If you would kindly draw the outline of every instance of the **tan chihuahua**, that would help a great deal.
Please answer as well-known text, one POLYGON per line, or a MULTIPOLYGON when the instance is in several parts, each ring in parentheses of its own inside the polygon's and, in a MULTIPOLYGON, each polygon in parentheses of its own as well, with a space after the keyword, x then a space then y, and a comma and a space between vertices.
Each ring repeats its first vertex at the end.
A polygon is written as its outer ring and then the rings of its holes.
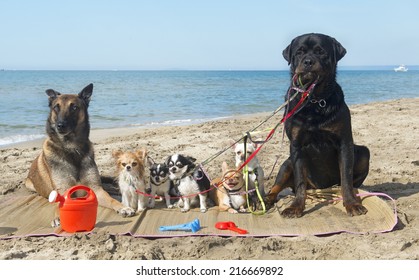
POLYGON ((118 182, 122 198, 122 204, 128 207, 134 208, 137 212, 145 210, 147 208, 148 200, 145 194, 144 196, 146 187, 144 176, 145 176, 145 160, 147 156, 147 152, 144 150, 139 150, 135 152, 130 152, 128 151, 124 152, 119 150, 113 152, 113 156, 116 160, 118 173, 118 182), (140 195, 137 191, 144 193, 140 195))
POLYGON ((222 164, 222 173, 223 175, 221 179, 222 183, 219 187, 216 192, 216 203, 219 207, 219 211, 227 211, 230 213, 235 214, 240 212, 243 213, 248 211, 245 208, 246 202, 246 198, 244 190, 245 183, 242 172, 235 169, 230 169, 225 161, 222 164))

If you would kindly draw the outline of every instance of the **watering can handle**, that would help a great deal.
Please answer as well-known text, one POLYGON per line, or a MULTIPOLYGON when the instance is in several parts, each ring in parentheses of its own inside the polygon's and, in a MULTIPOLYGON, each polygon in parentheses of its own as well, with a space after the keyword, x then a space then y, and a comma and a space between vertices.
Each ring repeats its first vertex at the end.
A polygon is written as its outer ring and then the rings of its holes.
POLYGON ((87 192, 87 194, 85 198, 87 200, 94 200, 96 197, 92 189, 86 186, 82 185, 78 185, 69 189, 67 196, 66 194, 66 199, 71 197, 72 194, 79 190, 83 190, 87 192))

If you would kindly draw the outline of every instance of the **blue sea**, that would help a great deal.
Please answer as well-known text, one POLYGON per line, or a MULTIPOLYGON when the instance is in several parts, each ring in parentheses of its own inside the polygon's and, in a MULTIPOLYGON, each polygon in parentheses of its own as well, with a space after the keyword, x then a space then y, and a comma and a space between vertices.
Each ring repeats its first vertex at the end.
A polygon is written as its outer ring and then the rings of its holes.
MULTIPOLYGON (((140 127, 187 124, 196 123, 238 115, 262 112, 271 112, 283 103, 283 97, 289 85, 289 71, 283 71, 0 71, 0 146, 44 137, 45 123, 49 111, 48 100, 44 90, 51 88, 62 93, 77 93, 89 83, 95 84, 89 110, 92 129, 122 127, 140 127)), ((391 70, 374 71, 370 70, 338 70, 338 81, 344 90, 346 101, 349 105, 403 98, 419 97, 419 71, 410 71, 403 73, 397 73, 391 70)))

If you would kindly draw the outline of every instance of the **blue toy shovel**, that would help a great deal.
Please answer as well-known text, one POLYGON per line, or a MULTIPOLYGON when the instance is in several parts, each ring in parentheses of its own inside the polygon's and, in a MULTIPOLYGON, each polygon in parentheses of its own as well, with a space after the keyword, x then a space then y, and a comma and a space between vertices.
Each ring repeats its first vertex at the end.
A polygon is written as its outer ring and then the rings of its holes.
POLYGON ((184 231, 191 231, 194 233, 200 230, 200 224, 199 219, 195 219, 194 221, 188 223, 175 225, 167 226, 160 226, 159 230, 162 231, 175 231, 179 230, 184 231))

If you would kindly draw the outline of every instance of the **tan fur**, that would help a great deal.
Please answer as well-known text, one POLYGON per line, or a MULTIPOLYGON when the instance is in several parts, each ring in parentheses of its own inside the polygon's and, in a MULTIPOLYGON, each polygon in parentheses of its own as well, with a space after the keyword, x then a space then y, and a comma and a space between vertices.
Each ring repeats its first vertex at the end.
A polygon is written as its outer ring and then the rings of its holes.
POLYGON ((227 211, 230 213, 246 212, 245 208, 245 204, 246 198, 244 192, 244 188, 245 184, 242 173, 234 169, 229 168, 226 162, 223 162, 222 167, 222 178, 216 179, 215 183, 219 184, 222 180, 222 183, 219 187, 216 192, 215 202, 219 207, 219 211, 227 211), (227 202, 230 200, 234 200, 236 205, 239 206, 237 210, 231 207, 230 203, 227 202), (232 191, 236 194, 230 194, 230 199, 227 192, 228 190, 232 191))
POLYGON ((148 197, 144 195, 146 187, 144 175, 145 173, 145 164, 147 153, 145 149, 132 152, 128 151, 124 152, 119 150, 113 152, 113 156, 116 160, 118 176, 118 183, 122 198, 122 204, 132 208, 138 212, 147 209, 148 197))
POLYGON ((25 183, 27 188, 35 191, 46 199, 52 191, 56 190, 61 194, 70 187, 79 184, 85 185, 93 189, 98 199, 99 205, 113 209, 124 216, 131 216, 135 214, 134 210, 123 206, 120 202, 112 198, 102 187, 99 172, 94 159, 94 153, 93 146, 89 139, 90 126, 88 120, 88 114, 87 110, 93 88, 92 83, 86 87, 78 94, 61 94, 53 90, 46 90, 49 99, 50 113, 46 124, 47 136, 41 154, 34 160, 30 168, 28 176, 25 183), (61 124, 63 131, 59 132, 61 124))

